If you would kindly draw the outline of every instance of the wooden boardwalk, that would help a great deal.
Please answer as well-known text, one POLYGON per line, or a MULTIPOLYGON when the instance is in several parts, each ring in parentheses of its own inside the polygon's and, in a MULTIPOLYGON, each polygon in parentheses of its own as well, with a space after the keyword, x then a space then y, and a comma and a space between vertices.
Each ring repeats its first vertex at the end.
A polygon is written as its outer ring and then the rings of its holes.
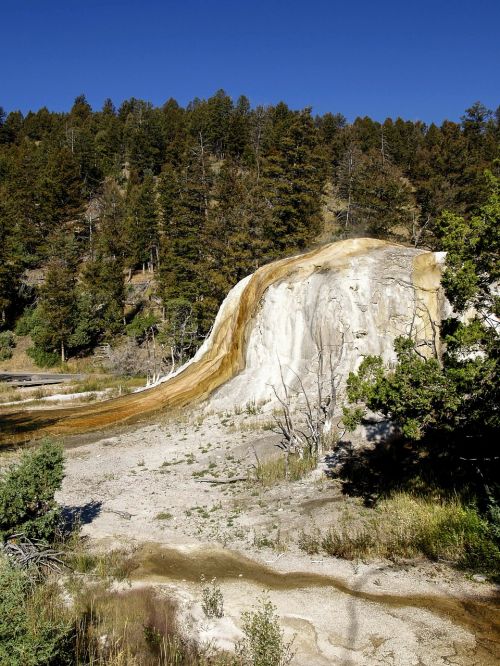
POLYGON ((4 372, 0 372, 0 382, 5 382, 14 387, 33 387, 56 384, 79 380, 83 378, 83 375, 79 374, 66 374, 44 373, 32 373, 4 372))

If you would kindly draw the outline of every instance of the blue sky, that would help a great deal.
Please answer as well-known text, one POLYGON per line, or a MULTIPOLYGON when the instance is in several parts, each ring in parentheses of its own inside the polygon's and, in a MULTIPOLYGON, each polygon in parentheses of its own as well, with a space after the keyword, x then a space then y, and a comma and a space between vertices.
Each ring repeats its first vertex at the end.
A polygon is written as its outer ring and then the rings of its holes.
POLYGON ((359 114, 382 120, 388 116, 439 122, 446 118, 456 120, 476 99, 495 109, 500 103, 500 0, 366 1, 286 0, 135 0, 4 0, 0 6, 0 103, 7 111, 36 109, 45 105, 52 110, 68 110, 77 94, 84 93, 93 107, 99 109, 107 96, 117 104, 134 95, 159 105, 172 96, 184 105, 195 96, 206 98, 222 87, 231 95, 247 94, 253 104, 267 104, 285 100, 293 109, 311 105, 315 113, 342 112, 351 120, 359 114))

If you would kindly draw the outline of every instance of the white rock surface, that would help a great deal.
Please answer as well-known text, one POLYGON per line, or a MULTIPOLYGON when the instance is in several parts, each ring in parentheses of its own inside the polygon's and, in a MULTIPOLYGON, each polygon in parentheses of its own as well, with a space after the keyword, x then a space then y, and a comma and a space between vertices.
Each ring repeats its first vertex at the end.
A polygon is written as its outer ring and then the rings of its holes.
MULTIPOLYGON (((381 355, 387 364, 396 360, 393 345, 397 337, 411 333, 418 339, 424 351, 432 349, 433 327, 438 331, 443 303, 438 283, 423 291, 415 282, 415 260, 423 251, 392 245, 385 245, 351 257, 340 267, 318 266, 307 276, 300 271, 268 286, 250 328, 245 354, 245 368, 211 396, 210 406, 216 409, 274 400, 273 387, 282 390, 281 372, 287 385, 297 387, 297 374, 310 389, 316 378, 318 352, 322 347, 327 355, 331 354, 336 374, 342 383, 366 355, 381 355)), ((441 255, 432 255, 438 265, 443 261, 441 255)), ((241 293, 239 284, 234 293, 241 293)), ((218 315, 223 316, 224 306, 218 315)))

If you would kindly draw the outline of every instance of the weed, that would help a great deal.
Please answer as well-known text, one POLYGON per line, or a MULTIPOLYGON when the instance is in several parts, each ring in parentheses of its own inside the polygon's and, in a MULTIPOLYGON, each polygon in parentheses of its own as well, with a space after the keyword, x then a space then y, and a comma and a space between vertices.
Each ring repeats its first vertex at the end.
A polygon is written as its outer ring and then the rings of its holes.
MULTIPOLYGON (((268 486, 275 484, 286 479, 286 464, 284 456, 280 456, 259 463, 256 468, 256 474, 257 478, 263 485, 268 486)), ((293 481, 298 480, 317 467, 316 457, 310 456, 306 456, 300 457, 297 455, 289 455, 288 480, 293 481)))
POLYGON ((242 664, 250 666, 287 666, 292 660, 294 656, 292 649, 294 638, 289 642, 285 642, 283 632, 280 627, 279 619, 276 612, 276 608, 267 596, 263 595, 257 607, 242 614, 242 627, 245 638, 236 645, 236 653, 242 664))
POLYGON ((299 548, 305 552, 310 555, 318 554, 321 548, 321 537, 319 529, 312 533, 308 533, 302 530, 299 535, 298 542, 299 548))
POLYGON ((273 548, 274 544, 273 540, 267 535, 257 535, 254 531, 253 545, 257 548, 273 548))
POLYGON ((173 514, 169 512, 159 512, 155 517, 156 520, 169 520, 173 518, 173 514))
POLYGON ((323 534, 302 532, 299 538, 299 547, 310 554, 317 553, 320 549, 330 555, 348 559, 378 557, 390 559, 424 557, 433 560, 443 559, 462 568, 477 569, 497 575, 500 570, 500 551, 491 534, 488 522, 479 515, 475 507, 462 504, 457 498, 446 500, 417 496, 402 492, 380 502, 376 508, 361 516, 357 526, 352 523, 331 527, 323 534))
POLYGON ((215 578, 212 578, 210 582, 207 582, 203 575, 201 578, 202 592, 202 609, 207 618, 222 618, 224 615, 224 603, 222 591, 215 578))
POLYGON ((261 407, 256 404, 255 400, 253 400, 246 403, 245 410, 248 416, 249 415, 255 415, 259 414, 262 410, 261 407))

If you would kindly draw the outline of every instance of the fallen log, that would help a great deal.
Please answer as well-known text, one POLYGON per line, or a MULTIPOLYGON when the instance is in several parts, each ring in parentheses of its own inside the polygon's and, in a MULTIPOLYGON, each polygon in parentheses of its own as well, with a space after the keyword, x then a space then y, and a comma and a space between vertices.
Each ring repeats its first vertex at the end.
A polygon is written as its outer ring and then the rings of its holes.
POLYGON ((230 484, 235 483, 241 481, 247 481, 249 477, 245 476, 238 477, 234 477, 229 479, 218 479, 214 478, 210 479, 196 479, 195 481, 199 483, 222 484, 230 484))

